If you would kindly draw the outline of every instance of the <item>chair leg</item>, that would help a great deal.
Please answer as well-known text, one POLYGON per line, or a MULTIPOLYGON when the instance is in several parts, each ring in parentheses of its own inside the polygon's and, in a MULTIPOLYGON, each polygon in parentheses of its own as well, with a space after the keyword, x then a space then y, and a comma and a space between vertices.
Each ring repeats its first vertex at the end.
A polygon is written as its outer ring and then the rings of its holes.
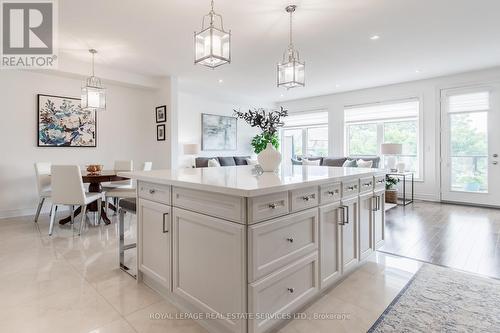
POLYGON ((125 212, 123 209, 119 209, 119 259, 120 267, 123 267, 124 265, 124 218, 125 212))
POLYGON ((56 217, 57 205, 53 205, 51 211, 51 216, 49 230, 49 236, 51 236, 53 232, 54 224, 56 217))
POLYGON ((105 212, 108 213, 109 207, 109 199, 106 195, 105 200, 105 212))
POLYGON ((102 199, 98 199, 97 202, 97 224, 99 225, 101 220, 102 206, 102 199))
POLYGON ((54 205, 52 203, 51 206, 49 213, 49 218, 52 214, 52 209, 54 205))
POLYGON ((46 199, 42 197, 42 198, 39 199, 39 203, 37 209, 34 220, 34 222, 37 222, 39 217, 39 215, 41 211, 43 204, 45 200, 46 199))
POLYGON ((79 235, 81 235, 85 224, 86 222, 86 210, 87 206, 85 205, 83 205, 81 211, 81 217, 80 228, 79 235))
POLYGON ((113 215, 116 216, 118 212, 118 210, 119 198, 115 197, 117 198, 114 198, 114 204, 116 209, 115 210, 113 215))
POLYGON ((71 220, 70 224, 71 223, 72 232, 74 233, 74 205, 71 205, 70 208, 71 220))

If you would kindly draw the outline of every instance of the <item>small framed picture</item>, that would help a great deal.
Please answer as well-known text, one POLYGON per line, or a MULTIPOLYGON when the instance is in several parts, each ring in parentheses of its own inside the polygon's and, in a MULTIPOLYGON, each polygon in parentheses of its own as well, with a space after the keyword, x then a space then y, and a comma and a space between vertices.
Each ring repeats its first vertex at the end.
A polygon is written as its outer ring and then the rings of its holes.
POLYGON ((160 106, 156 107, 156 123, 159 123, 166 122, 167 118, 166 105, 162 105, 164 106, 160 106))
POLYGON ((166 132, 165 134, 166 129, 165 124, 160 124, 162 125, 157 125, 157 141, 165 141, 166 137, 166 132))

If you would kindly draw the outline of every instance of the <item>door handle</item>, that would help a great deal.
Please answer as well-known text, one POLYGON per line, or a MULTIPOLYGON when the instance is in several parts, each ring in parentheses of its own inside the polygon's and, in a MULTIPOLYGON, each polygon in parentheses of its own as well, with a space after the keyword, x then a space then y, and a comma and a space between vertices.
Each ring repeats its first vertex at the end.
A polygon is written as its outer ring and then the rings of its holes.
POLYGON ((164 213, 163 216, 163 233, 168 233, 169 231, 170 230, 166 229, 166 221, 165 217, 170 214, 168 213, 164 213))
POLYGON ((492 156, 495 158, 498 158, 499 155, 496 153, 495 152, 492 156))
POLYGON ((493 161, 492 163, 493 165, 497 165, 498 163, 498 161, 493 161))

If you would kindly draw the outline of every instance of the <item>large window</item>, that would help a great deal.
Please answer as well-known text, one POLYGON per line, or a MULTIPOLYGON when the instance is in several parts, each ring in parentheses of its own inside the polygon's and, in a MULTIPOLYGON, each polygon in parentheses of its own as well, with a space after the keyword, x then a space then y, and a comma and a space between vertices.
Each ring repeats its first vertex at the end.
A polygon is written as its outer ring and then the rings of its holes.
POLYGON ((289 162, 293 158, 308 156, 328 156, 328 113, 323 111, 322 112, 304 113, 293 114, 285 118, 285 125, 281 132, 282 152, 285 162, 289 162))
POLYGON ((386 158, 380 154, 380 148, 382 143, 399 143, 403 145, 403 149, 402 154, 397 156, 398 162, 404 162, 406 170, 415 172, 416 178, 421 178, 420 172, 422 165, 420 146, 419 105, 418 99, 411 99, 402 101, 349 107, 345 108, 345 129, 346 139, 345 150, 347 155, 352 157, 371 156, 381 156, 382 160, 382 166, 386 165, 386 158))

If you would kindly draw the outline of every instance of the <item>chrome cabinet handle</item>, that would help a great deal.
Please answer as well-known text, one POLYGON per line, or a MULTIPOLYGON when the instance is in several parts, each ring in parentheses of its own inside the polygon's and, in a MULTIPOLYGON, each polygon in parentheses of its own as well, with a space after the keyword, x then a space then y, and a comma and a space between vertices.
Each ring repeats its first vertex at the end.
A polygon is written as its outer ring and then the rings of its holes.
POLYGON ((306 201, 310 201, 308 200, 313 199, 315 198, 315 194, 310 194, 312 195, 307 195, 302 197, 303 200, 306 201))
POLYGON ((291 294, 295 293, 294 292, 294 288, 287 288, 287 291, 291 294))
POLYGON ((151 194, 153 194, 157 191, 154 189, 150 189, 149 192, 151 194))
POLYGON ((309 201, 310 200, 309 196, 305 196, 301 198, 305 201, 309 201))
POLYGON ((328 195, 332 196, 338 194, 339 192, 339 190, 337 189, 333 191, 328 191, 328 193, 327 191, 328 195))
POLYGON ((166 229, 166 222, 165 218, 168 214, 169 216, 169 213, 164 213, 163 216, 163 233, 168 233, 169 231, 170 230, 166 229))
POLYGON ((291 243, 295 242, 294 241, 294 238, 290 237, 285 239, 287 240, 287 241, 291 243))
POLYGON ((363 186, 366 187, 371 187, 372 185, 372 183, 364 183, 363 186))
POLYGON ((354 186, 349 186, 348 188, 347 186, 347 190, 350 190, 348 191, 354 190, 354 186))
POLYGON ((343 205, 339 207, 342 211, 341 217, 342 217, 340 222, 339 220, 339 225, 344 225, 349 223, 349 207, 344 205, 343 205))
POLYGON ((276 203, 272 203, 267 206, 272 209, 276 209, 277 206, 276 203))
POLYGON ((372 199, 372 211, 376 212, 378 209, 378 198, 377 196, 373 196, 372 199))

